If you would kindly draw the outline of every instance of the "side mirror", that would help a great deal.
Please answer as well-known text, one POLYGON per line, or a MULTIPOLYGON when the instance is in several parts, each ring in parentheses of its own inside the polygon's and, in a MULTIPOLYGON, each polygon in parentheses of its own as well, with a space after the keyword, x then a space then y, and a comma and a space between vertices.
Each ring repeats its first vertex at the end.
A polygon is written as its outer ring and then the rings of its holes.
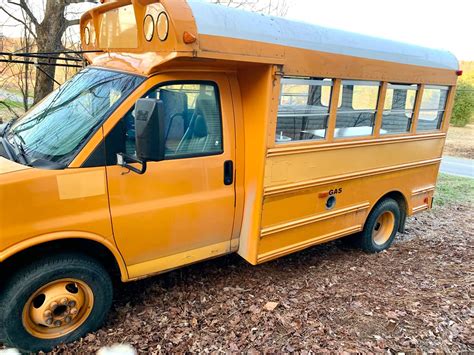
POLYGON ((122 153, 117 155, 118 165, 126 168, 138 174, 145 174, 147 167, 147 162, 152 161, 159 161, 164 160, 165 150, 164 107, 162 100, 144 98, 138 100, 135 106, 135 121, 136 157, 129 156, 122 153), (141 164, 141 169, 137 169, 129 163, 136 163, 141 164))

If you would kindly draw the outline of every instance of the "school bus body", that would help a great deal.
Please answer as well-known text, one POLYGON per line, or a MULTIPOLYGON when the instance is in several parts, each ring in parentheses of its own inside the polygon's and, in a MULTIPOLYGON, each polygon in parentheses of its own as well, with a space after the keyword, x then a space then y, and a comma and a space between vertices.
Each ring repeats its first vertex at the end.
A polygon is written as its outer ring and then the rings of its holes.
POLYGON ((89 53, 88 57, 94 67, 137 73, 147 78, 111 115, 95 133, 65 170, 45 170, 21 166, 2 158, 0 162, 2 198, 9 206, 2 211, 0 247, 0 262, 20 252, 43 243, 68 239, 86 239, 102 244, 115 258, 124 282, 208 258, 236 251, 250 263, 257 264, 313 245, 360 232, 372 208, 387 194, 399 202, 404 217, 430 208, 449 121, 457 76, 456 70, 373 59, 200 33, 189 4, 184 1, 163 1, 159 4, 149 1, 123 1, 109 2, 85 14, 82 19, 83 44, 86 50, 104 49, 105 53, 89 53), (226 159, 235 161, 235 182, 231 189, 220 186, 222 157, 206 158, 207 168, 203 177, 203 161, 198 159, 175 160, 157 163, 144 176, 124 174, 121 166, 84 167, 85 161, 136 101, 157 84, 179 80, 203 80, 218 83, 221 101, 226 159), (313 77, 334 79, 332 96, 338 97, 342 80, 375 80, 381 82, 373 134, 367 137, 338 139, 334 137, 338 107, 335 99, 331 101, 326 139, 322 141, 304 141, 281 144, 275 143, 282 77, 313 77), (146 42, 142 26, 137 26, 136 42, 129 48, 105 48, 96 44, 102 39, 97 30, 95 39, 84 40, 84 29, 94 25, 98 28, 102 14, 125 7, 134 7, 137 19, 152 11, 166 11, 169 21, 169 33, 165 42, 146 42), (419 85, 412 128, 407 132, 388 136, 380 134, 387 83, 411 83, 419 85), (416 126, 424 85, 449 85, 445 114, 439 130, 417 133, 416 126), (194 179, 196 191, 183 191, 183 180, 178 178, 185 172, 194 179), (147 175, 166 185, 166 189, 144 190, 147 175), (336 208, 328 210, 325 205, 329 195, 337 198, 336 208), (119 216, 111 221, 110 211, 116 209, 119 216), (196 214, 197 209, 206 209, 206 202, 209 206, 205 213, 196 214))
POLYGON ((70 238, 91 240, 104 245, 116 259, 124 282, 208 258, 236 251, 252 264, 261 263, 304 248, 361 231, 372 208, 385 196, 390 195, 401 204, 403 217, 430 208, 449 121, 457 75, 455 70, 343 55, 262 42, 199 33, 191 8, 185 1, 139 2, 125 0, 107 3, 85 14, 82 20, 82 37, 86 27, 98 24, 102 14, 128 6, 134 7, 137 19, 147 13, 166 11, 170 22, 168 40, 157 43, 144 40, 142 25, 138 21, 135 48, 107 49, 96 44, 102 39, 97 31, 94 39, 83 40, 85 50, 105 49, 106 53, 91 53, 87 56, 94 66, 144 75, 148 79, 125 100, 92 137, 66 170, 47 170, 21 167, 4 159, 0 161, 2 201, 8 201, 8 208, 2 208, 0 261, 4 261, 21 251, 43 243, 70 238), (205 161, 206 169, 198 159, 177 160, 159 163, 145 174, 154 176, 167 186, 166 191, 159 188, 150 200, 150 190, 143 190, 142 176, 132 174, 124 175, 122 166, 82 167, 85 161, 136 101, 158 83, 178 80, 201 80, 218 83, 222 110, 226 158, 235 162, 235 182, 231 190, 215 186, 221 179, 221 159, 205 161), (338 108, 336 100, 331 103, 326 140, 320 141, 304 141, 286 144, 274 143, 283 76, 334 78, 333 96, 338 98, 342 79, 376 80, 381 82, 374 132, 370 137, 335 139, 334 134, 338 108), (404 134, 385 136, 380 135, 384 98, 388 83, 416 83, 419 88, 414 110, 414 125, 404 134), (449 85, 445 116, 438 131, 416 133, 416 126, 424 85, 449 85), (177 179, 184 169, 197 180, 198 197, 191 191, 183 192, 182 180, 177 179), (329 195, 337 197, 337 207, 328 211, 325 203, 329 195), (111 220, 109 207, 115 198, 119 218, 111 220), (158 209, 149 206, 151 202, 164 205, 158 209), (203 212, 193 221, 197 209, 203 212))
POLYGON ((50 350, 61 342, 72 341, 101 325, 113 299, 110 271, 118 273, 124 283, 236 251, 253 266, 323 242, 353 235, 365 251, 376 252, 388 249, 398 230, 403 231, 406 217, 431 208, 459 73, 457 60, 449 53, 237 11, 192 0, 104 0, 102 5, 82 15, 81 38, 90 65, 12 125, 0 126, 0 271, 8 275, 0 294, 0 341, 27 351, 50 350), (156 132, 157 140, 146 140, 143 132, 156 132))

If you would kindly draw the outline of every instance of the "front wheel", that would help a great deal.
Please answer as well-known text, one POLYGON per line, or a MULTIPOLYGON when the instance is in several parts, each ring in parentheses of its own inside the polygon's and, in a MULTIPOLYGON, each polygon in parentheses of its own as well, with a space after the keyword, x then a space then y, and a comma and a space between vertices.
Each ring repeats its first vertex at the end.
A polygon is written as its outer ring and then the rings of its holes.
POLYGON ((112 282, 108 273, 100 263, 90 257, 78 254, 61 254, 42 259, 23 267, 8 280, 0 295, 0 342, 27 352, 49 351, 59 344, 73 341, 91 331, 95 330, 102 324, 111 305, 113 292, 112 282))
POLYGON ((393 242, 399 228, 401 215, 399 205, 395 200, 389 198, 382 201, 376 205, 367 218, 363 231, 358 238, 360 246, 364 251, 371 253, 376 253, 388 249, 393 242))

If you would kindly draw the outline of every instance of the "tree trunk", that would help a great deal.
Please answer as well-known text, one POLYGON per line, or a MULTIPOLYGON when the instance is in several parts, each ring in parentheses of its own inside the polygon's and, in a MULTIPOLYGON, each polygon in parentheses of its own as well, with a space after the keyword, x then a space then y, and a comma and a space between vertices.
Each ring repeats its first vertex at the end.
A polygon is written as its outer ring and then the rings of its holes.
MULTIPOLYGON (((64 14, 66 5, 64 0, 47 0, 44 19, 37 27, 37 44, 38 52, 43 53, 54 52, 60 50, 62 47, 62 38, 67 26, 67 21, 64 14)), ((54 88, 54 79, 56 72, 56 67, 52 65, 48 66, 43 65, 36 69, 36 80, 34 98, 34 102, 36 103, 40 101, 50 93, 54 88)), ((49 64, 56 64, 56 60, 50 60, 49 64)))

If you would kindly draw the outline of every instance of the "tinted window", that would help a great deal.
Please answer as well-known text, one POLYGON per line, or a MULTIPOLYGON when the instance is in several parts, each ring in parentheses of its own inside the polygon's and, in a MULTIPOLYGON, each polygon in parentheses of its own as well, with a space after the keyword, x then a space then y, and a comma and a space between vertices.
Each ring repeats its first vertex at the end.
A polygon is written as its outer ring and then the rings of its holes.
POLYGON ((345 138, 361 136, 369 136, 373 134, 373 130, 377 108, 380 84, 379 82, 353 81, 342 81, 342 102, 337 114, 335 134, 335 138, 345 138))
POLYGON ((388 84, 384 106, 383 119, 380 133, 383 135, 388 134, 397 134, 409 132, 411 129, 413 115, 417 92, 417 85, 396 85, 388 84))
POLYGON ((327 126, 329 115, 329 103, 332 92, 333 81, 329 79, 318 80, 310 79, 291 79, 287 78, 282 80, 282 88, 278 115, 276 137, 276 142, 280 143, 303 140, 320 140, 325 139, 327 131, 327 126))
POLYGON ((418 120, 417 131, 428 131, 440 129, 444 115, 449 87, 442 87, 426 86, 424 90, 418 120))

